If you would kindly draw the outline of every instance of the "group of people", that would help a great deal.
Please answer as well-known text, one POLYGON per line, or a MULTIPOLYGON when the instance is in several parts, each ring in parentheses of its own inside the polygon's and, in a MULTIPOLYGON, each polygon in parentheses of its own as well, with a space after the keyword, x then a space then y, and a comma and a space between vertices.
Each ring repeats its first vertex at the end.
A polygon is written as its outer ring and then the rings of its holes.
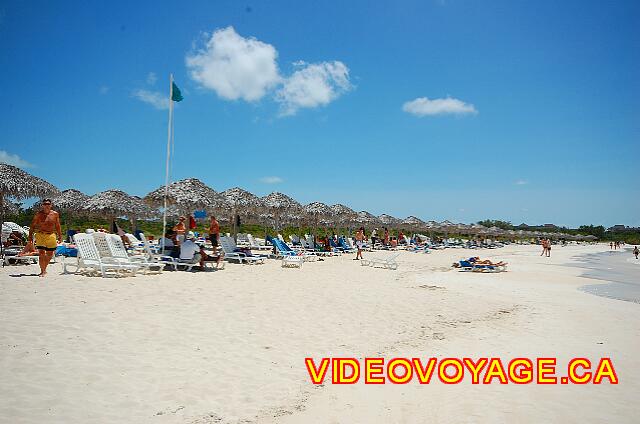
POLYGON ((163 254, 171 257, 178 258, 182 261, 193 263, 198 263, 203 270, 206 262, 215 262, 218 267, 223 258, 223 253, 217 251, 219 239, 220 226, 215 216, 211 216, 209 228, 209 236, 213 249, 212 255, 206 252, 204 244, 200 244, 196 243, 197 235, 192 231, 187 229, 186 223, 186 217, 180 216, 177 224, 167 231, 164 236, 159 242, 160 249, 163 254))
POLYGON ((618 241, 614 241, 610 242, 610 250, 616 250, 621 248, 622 246, 622 242, 618 241))
POLYGON ((542 247, 542 252, 540 256, 543 256, 550 257, 551 253, 551 247, 552 243, 550 239, 546 238, 547 239, 542 239, 540 240, 540 244, 542 247))

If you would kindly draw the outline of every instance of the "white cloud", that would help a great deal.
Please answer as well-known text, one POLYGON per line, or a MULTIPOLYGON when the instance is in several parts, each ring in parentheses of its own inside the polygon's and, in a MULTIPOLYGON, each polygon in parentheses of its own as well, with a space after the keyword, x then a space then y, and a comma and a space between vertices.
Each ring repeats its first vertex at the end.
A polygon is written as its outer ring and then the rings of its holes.
POLYGON ((474 105, 450 97, 438 99, 429 99, 426 97, 421 97, 404 103, 402 109, 406 112, 418 116, 428 116, 448 114, 455 114, 459 115, 466 114, 474 114, 478 113, 474 105))
POLYGON ((276 93, 276 100, 281 103, 281 115, 294 115, 301 108, 313 108, 326 105, 336 99, 343 93, 352 88, 349 78, 349 69, 345 64, 339 61, 310 64, 301 61, 294 64, 298 69, 289 77, 284 80, 282 86, 276 93))
POLYGON ((254 38, 245 38, 241 36, 231 26, 223 29, 216 30, 200 49, 186 56, 186 63, 191 77, 205 88, 215 91, 220 97, 230 100, 242 99, 249 102, 260 100, 264 95, 281 81, 276 60, 278 51, 271 45, 260 41, 254 38))
POLYGON ((34 167, 34 165, 21 158, 17 155, 9 153, 3 150, 0 150, 0 163, 3 163, 15 166, 21 168, 29 168, 34 167))
POLYGON ((156 74, 153 72, 149 72, 146 80, 147 84, 151 85, 155 85, 157 78, 156 74))
POLYGON ((147 103, 160 110, 168 109, 169 105, 168 97, 165 96, 159 92, 155 91, 150 91, 142 89, 138 89, 133 92, 132 96, 138 99, 143 102, 147 103))
POLYGON ((262 183, 271 184, 275 184, 282 183, 284 180, 282 178, 275 176, 268 176, 260 179, 260 180, 262 183))
POLYGON ((515 186, 516 185, 524 185, 528 184, 528 181, 521 179, 514 181, 515 186))

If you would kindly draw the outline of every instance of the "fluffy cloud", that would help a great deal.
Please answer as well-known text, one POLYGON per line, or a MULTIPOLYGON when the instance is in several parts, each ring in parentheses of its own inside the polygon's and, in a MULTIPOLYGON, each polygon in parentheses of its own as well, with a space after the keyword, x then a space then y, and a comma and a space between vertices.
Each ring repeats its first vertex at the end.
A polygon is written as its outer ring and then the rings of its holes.
POLYGON ((402 109, 406 112, 418 116, 428 116, 450 114, 460 115, 467 114, 474 114, 478 113, 473 105, 451 97, 436 99, 429 99, 426 97, 421 97, 404 103, 402 109))
POLYGON ((167 96, 165 96, 159 92, 155 91, 150 91, 142 89, 138 89, 133 92, 132 96, 143 102, 147 103, 160 110, 168 109, 169 105, 169 101, 167 96))
POLYGON ((24 160, 17 155, 9 153, 3 150, 0 150, 0 163, 3 163, 15 166, 21 168, 30 168, 34 166, 32 164, 24 160))
POLYGON ((271 184, 275 184, 282 183, 284 180, 282 178, 275 176, 268 176, 260 179, 260 180, 262 183, 271 184))
POLYGON ((301 108, 313 108, 326 105, 336 99, 343 93, 352 88, 349 78, 349 68, 339 61, 308 64, 304 62, 298 62, 294 65, 299 68, 289 77, 284 80, 282 86, 276 93, 276 100, 281 103, 282 115, 293 115, 301 108))
POLYGON ((204 45, 186 56, 186 64, 191 77, 204 88, 215 91, 222 99, 255 102, 271 94, 281 107, 281 115, 294 115, 300 108, 313 108, 326 105, 336 99, 343 93, 352 88, 349 78, 349 70, 343 62, 333 61, 310 64, 300 61, 294 64, 296 70, 289 76, 285 76, 280 73, 277 61, 278 53, 275 47, 251 37, 245 38, 238 34, 232 26, 205 35, 204 45))
POLYGON ((214 32, 204 46, 186 57, 186 64, 192 78, 206 88, 215 91, 220 97, 230 100, 242 99, 249 102, 257 101, 281 81, 276 60, 277 52, 273 46, 253 38, 245 38, 236 33, 233 27, 228 27, 214 32))

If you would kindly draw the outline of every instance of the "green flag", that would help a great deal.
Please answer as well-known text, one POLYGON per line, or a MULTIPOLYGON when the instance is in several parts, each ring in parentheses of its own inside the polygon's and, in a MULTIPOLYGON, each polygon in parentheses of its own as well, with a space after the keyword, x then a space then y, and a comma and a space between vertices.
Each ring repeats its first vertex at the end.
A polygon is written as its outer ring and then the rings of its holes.
POLYGON ((172 94, 171 99, 172 101, 179 102, 183 100, 183 97, 180 90, 175 83, 172 83, 172 94))

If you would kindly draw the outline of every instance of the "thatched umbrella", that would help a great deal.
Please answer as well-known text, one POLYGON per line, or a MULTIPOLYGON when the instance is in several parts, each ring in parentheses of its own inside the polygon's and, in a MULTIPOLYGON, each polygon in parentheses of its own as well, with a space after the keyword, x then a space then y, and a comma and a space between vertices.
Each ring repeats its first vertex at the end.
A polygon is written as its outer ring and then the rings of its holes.
POLYGON ((382 214, 377 217, 380 223, 381 223, 385 226, 391 227, 396 226, 402 223, 402 220, 398 218, 391 216, 387 214, 382 214))
POLYGON ((420 229, 425 227, 425 222, 414 216, 410 216, 401 221, 401 225, 406 226, 407 226, 412 229, 420 229))
POLYGON ((136 196, 131 196, 124 192, 119 190, 107 190, 90 197, 86 202, 83 208, 84 211, 92 215, 99 216, 107 216, 112 223, 117 216, 127 216, 131 221, 134 227, 136 218, 145 218, 153 216, 157 213, 145 204, 141 198, 136 196))
POLYGON ((352 209, 342 204, 335 204, 330 206, 333 218, 333 222, 337 225, 343 224, 347 224, 347 226, 357 218, 357 213, 352 209))
POLYGON ((267 210, 273 214, 274 220, 274 229, 278 231, 281 221, 281 217, 286 214, 297 214, 302 210, 302 206, 292 198, 280 192, 274 192, 260 199, 263 205, 267 210))
POLYGON ((231 207, 233 212, 232 222, 233 220, 233 234, 235 239, 237 231, 236 224, 237 220, 236 217, 241 210, 247 215, 253 214, 259 209, 261 202, 259 197, 239 187, 235 187, 224 191, 221 195, 231 207))
MULTIPOLYGON (((21 200, 33 197, 40 197, 53 196, 59 192, 56 187, 44 180, 34 176, 14 166, 6 164, 0 163, 0 228, 4 218, 4 203, 6 197, 12 197, 18 200, 21 200)), ((0 244, 0 253, 3 252, 2 242, 0 244)))
POLYGON ((78 212, 83 210, 84 206, 90 198, 89 196, 77 190, 73 189, 68 189, 63 191, 52 199, 53 204, 54 208, 64 212, 78 212))
POLYGON ((321 219, 331 217, 332 213, 331 207, 321 202, 311 202, 303 207, 303 210, 309 219, 310 218, 313 224, 314 234, 319 221, 321 219))
POLYGON ((19 212, 19 205, 9 200, 4 200, 2 208, 2 213, 5 215, 17 215, 19 212))
POLYGON ((366 211, 361 211, 357 213, 357 214, 354 221, 357 225, 366 226, 373 226, 378 224, 379 223, 378 218, 374 215, 366 211))
MULTIPOLYGON (((167 205, 173 206, 182 213, 189 214, 195 210, 200 209, 209 209, 207 210, 229 208, 230 206, 221 195, 198 179, 194 178, 190 178, 170 183, 167 188, 167 205)), ((165 186, 161 186, 149 193, 144 197, 144 201, 150 205, 156 207, 164 207, 165 186)))

